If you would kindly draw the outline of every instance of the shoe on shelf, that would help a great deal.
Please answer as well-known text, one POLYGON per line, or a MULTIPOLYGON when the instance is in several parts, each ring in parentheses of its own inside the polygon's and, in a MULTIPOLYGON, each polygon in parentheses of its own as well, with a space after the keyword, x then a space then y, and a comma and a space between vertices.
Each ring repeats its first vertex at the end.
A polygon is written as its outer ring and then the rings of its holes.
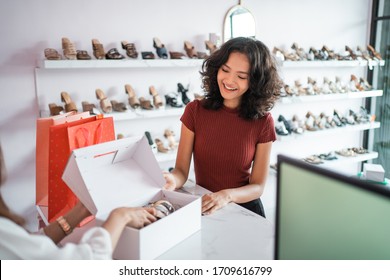
POLYGON ((186 52, 188 57, 191 58, 198 58, 197 53, 197 51, 196 51, 194 46, 188 41, 184 41, 184 48, 186 52))
POLYGON ((172 149, 174 149, 178 147, 178 144, 175 138, 175 135, 173 131, 169 129, 165 129, 164 133, 164 137, 168 140, 169 144, 169 147, 172 149))
POLYGON ((187 104, 191 101, 188 97, 187 94, 188 90, 189 90, 187 86, 187 88, 183 88, 185 87, 180 83, 177 84, 178 88, 178 92, 181 93, 183 103, 186 105, 187 104))
POLYGON ((69 59, 70 60, 76 60, 77 58, 77 53, 76 49, 75 44, 68 39, 69 38, 63 37, 62 40, 62 47, 65 58, 69 59))
POLYGON ((54 103, 52 103, 48 104, 48 105, 50 113, 50 116, 54 116, 59 115, 64 111, 64 108, 63 107, 58 105, 54 103))
POLYGON ((209 41, 211 40, 206 40, 205 43, 206 49, 209 50, 210 54, 212 54, 219 49, 217 47, 213 42, 209 41))
POLYGON ((381 59, 382 61, 382 58, 379 52, 376 51, 373 47, 374 46, 368 45, 367 47, 368 51, 372 58, 380 61, 381 59))
POLYGON ((119 102, 115 100, 111 100, 111 103, 113 111, 120 112, 125 112, 127 109, 126 105, 122 102, 119 102))
POLYGON ((140 107, 140 102, 135 93, 134 89, 132 88, 130 84, 126 84, 125 87, 125 91, 127 95, 128 93, 128 101, 130 105, 133 109, 136 109, 140 107))
POLYGON ((93 54, 98 60, 105 59, 105 51, 103 45, 100 43, 98 39, 92 39, 92 44, 93 54))
POLYGON ((121 54, 119 52, 117 49, 118 48, 111 48, 106 54, 106 59, 119 60, 126 58, 121 54))
POLYGON ((101 89, 96 89, 95 91, 97 99, 100 100, 100 106, 103 112, 106 113, 111 113, 113 108, 110 102, 107 98, 104 93, 101 89))
POLYGON ((147 110, 152 110, 153 108, 152 102, 150 100, 143 98, 145 97, 140 97, 139 99, 141 108, 147 110))
POLYGON ((52 48, 46 48, 44 51, 45 58, 48 60, 61 60, 62 58, 61 54, 58 53, 58 51, 52 48))
POLYGON ((168 54, 167 49, 166 49, 164 44, 162 44, 159 38, 155 37, 153 39, 153 46, 156 50, 157 56, 163 59, 168 59, 168 54))
POLYGON ((82 101, 82 106, 83 112, 90 112, 91 115, 99 115, 100 113, 97 109, 95 104, 91 103, 90 103, 87 101, 82 101))
POLYGON ((134 59, 138 57, 138 53, 137 51, 134 43, 129 43, 126 41, 122 41, 121 44, 123 49, 126 50, 126 54, 131 58, 135 58, 134 59))
POLYGON ((150 96, 151 94, 153 98, 153 104, 156 109, 157 109, 163 106, 164 105, 161 98, 157 92, 154 86, 150 86, 149 89, 150 96))
POLYGON ((291 134, 292 130, 292 128, 290 124, 285 118, 283 115, 279 115, 278 120, 278 122, 283 122, 285 127, 288 132, 288 134, 291 134))
POLYGON ((77 55, 76 55, 78 60, 91 60, 91 57, 86 50, 77 50, 77 55))
POLYGON ((141 52, 142 59, 155 59, 155 56, 153 52, 147 51, 143 51, 145 52, 141 52))
POLYGON ((177 94, 172 92, 165 95, 166 104, 174 108, 180 108, 184 105, 180 99, 179 100, 177 94))
POLYGON ((170 58, 173 59, 181 59, 186 58, 185 54, 181 52, 174 51, 170 51, 169 54, 170 54, 170 58))
POLYGON ((72 112, 72 111, 76 112, 78 111, 76 106, 74 102, 72 100, 70 96, 67 92, 63 91, 62 93, 61 91, 61 99, 65 104, 65 112, 72 112))
POLYGON ((162 153, 166 153, 170 150, 166 147, 165 147, 163 142, 158 138, 157 139, 156 137, 155 142, 157 146, 157 151, 162 153))

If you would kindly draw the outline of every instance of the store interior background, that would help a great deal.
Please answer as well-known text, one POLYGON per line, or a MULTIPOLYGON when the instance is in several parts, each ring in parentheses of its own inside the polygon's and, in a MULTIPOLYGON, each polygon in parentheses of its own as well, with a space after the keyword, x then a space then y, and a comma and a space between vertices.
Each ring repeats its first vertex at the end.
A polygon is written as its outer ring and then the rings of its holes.
MULTIPOLYGON (((8 179, 1 191, 12 209, 29 219, 29 227, 33 230, 36 225, 35 196, 35 123, 39 116, 38 103, 36 98, 34 72, 38 60, 43 58, 43 49, 50 47, 61 51, 61 37, 67 37, 76 43, 78 49, 85 49, 92 55, 91 38, 98 38, 104 45, 116 47, 124 54, 119 43, 123 40, 135 43, 138 51, 154 51, 152 38, 159 37, 169 50, 184 52, 183 45, 185 40, 191 41, 197 50, 206 51, 204 43, 209 37, 209 33, 222 33, 225 14, 233 6, 238 4, 238 0, 200 0, 194 1, 172 0, 163 1, 151 0, 118 0, 114 1, 100 0, 91 1, 85 0, 51 1, 47 0, 8 0, 0 2, 0 34, 1 38, 0 77, 1 94, 0 111, 0 140, 5 156, 8 173, 8 179)), ((275 46, 288 49, 294 41, 307 50, 311 45, 320 48, 324 45, 340 51, 346 45, 356 47, 357 45, 366 46, 369 40, 369 28, 371 13, 371 0, 325 0, 244 0, 241 4, 251 11, 256 20, 256 38, 264 42, 271 50, 275 46)), ((167 84, 177 84, 177 76, 170 72, 162 72, 163 78, 167 84)), ((275 201, 271 195, 270 198, 264 197, 266 210, 272 213, 275 201)), ((53 92, 60 103, 60 92, 53 92)), ((292 146, 291 149, 305 149, 305 147, 292 146)), ((95 93, 91 93, 92 101, 95 93)))

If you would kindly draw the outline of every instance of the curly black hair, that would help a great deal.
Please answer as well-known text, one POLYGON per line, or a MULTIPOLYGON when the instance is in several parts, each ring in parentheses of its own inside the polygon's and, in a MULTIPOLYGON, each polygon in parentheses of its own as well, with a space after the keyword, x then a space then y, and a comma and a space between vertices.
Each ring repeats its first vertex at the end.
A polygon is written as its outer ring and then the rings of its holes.
POLYGON ((223 105, 223 98, 218 87, 217 76, 218 71, 227 61, 231 52, 238 52, 247 56, 250 64, 249 77, 249 87, 242 97, 239 109, 239 116, 245 119, 251 120, 260 118, 273 108, 276 101, 280 96, 280 91, 283 85, 283 83, 278 73, 277 64, 274 58, 265 44, 258 40, 252 38, 242 37, 237 37, 226 42, 216 51, 212 54, 204 61, 200 72, 202 79, 202 87, 205 91, 205 97, 203 105, 206 109, 219 110, 223 105))

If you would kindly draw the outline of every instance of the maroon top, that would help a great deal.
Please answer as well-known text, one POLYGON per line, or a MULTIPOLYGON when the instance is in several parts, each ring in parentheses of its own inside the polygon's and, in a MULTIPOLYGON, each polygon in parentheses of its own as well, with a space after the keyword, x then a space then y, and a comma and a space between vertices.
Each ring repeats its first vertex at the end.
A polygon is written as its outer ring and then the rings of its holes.
POLYGON ((224 107, 218 110, 208 110, 204 108, 199 100, 194 100, 186 105, 185 111, 181 119, 182 123, 190 130, 195 133, 194 148, 193 152, 194 158, 194 165, 196 180, 197 184, 213 192, 228 188, 240 187, 249 184, 250 170, 255 154, 257 144, 261 143, 265 143, 276 140, 274 121, 271 114, 267 112, 264 117, 256 120, 246 120, 239 117, 237 109, 231 109, 224 107))

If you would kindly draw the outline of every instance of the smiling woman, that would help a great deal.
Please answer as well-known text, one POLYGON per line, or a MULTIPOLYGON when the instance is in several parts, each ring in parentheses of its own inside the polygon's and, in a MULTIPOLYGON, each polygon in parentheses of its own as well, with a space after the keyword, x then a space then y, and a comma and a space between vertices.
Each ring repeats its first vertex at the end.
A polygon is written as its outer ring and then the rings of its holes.
POLYGON ((276 138, 273 118, 269 112, 277 99, 282 85, 273 57, 267 47, 260 41, 245 37, 237 37, 225 42, 220 48, 204 61, 201 73, 203 85, 206 93, 203 100, 195 100, 187 104, 182 118, 182 127, 175 168, 170 173, 165 174, 166 182, 165 188, 171 190, 180 188, 187 181, 192 155, 194 156, 194 167, 197 184, 213 192, 202 197, 202 214, 211 214, 231 202, 235 202, 265 218, 265 214, 260 197, 263 192, 268 172, 269 159, 272 143, 276 138))

